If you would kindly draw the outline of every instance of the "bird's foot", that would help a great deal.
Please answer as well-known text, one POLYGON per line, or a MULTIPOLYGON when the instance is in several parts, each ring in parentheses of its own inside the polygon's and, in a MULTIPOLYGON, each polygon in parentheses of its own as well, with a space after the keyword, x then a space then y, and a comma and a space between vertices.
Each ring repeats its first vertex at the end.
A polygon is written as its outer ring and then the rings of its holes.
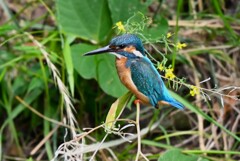
POLYGON ((142 103, 140 99, 136 99, 135 101, 134 99, 134 103, 135 105, 140 104, 142 103))

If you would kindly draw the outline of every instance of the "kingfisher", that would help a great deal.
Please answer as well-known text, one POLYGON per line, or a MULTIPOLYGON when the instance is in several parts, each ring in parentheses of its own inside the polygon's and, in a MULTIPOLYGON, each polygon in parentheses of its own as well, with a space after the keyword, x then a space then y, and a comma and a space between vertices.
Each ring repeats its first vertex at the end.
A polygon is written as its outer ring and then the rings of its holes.
POLYGON ((157 108, 161 105, 170 105, 175 107, 179 109, 183 109, 185 107, 181 103, 174 99, 170 94, 157 70, 154 66, 150 59, 146 56, 144 47, 142 42, 140 38, 134 34, 123 34, 112 39, 108 45, 104 47, 85 53, 84 56, 94 55, 99 54, 108 53, 112 54, 116 56, 116 60, 115 62, 117 71, 119 78, 124 85, 130 90, 141 103, 151 105, 157 108))

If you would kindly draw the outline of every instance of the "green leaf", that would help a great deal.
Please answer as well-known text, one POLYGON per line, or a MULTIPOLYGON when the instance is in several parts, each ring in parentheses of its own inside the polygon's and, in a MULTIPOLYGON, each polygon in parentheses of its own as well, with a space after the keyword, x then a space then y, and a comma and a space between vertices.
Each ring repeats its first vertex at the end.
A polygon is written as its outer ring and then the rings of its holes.
POLYGON ((125 94, 119 98, 112 104, 105 121, 106 125, 106 129, 109 130, 113 129, 115 124, 115 122, 114 121, 119 118, 122 112, 130 100, 133 95, 131 92, 129 92, 125 94))
POLYGON ((31 157, 26 160, 27 161, 33 161, 32 157, 31 157))
POLYGON ((133 0, 129 1, 125 0, 108 0, 109 6, 110 12, 111 10, 111 16, 114 24, 115 23, 119 21, 123 21, 123 22, 128 20, 128 18, 132 16, 135 12, 143 12, 141 13, 146 14, 147 12, 147 6, 142 2, 138 0, 133 0))
POLYGON ((108 37, 111 32, 112 26, 109 9, 108 10, 107 0, 57 0, 56 6, 57 6, 58 17, 58 21, 62 30, 69 34, 73 34, 78 36, 83 39, 88 40, 94 41, 98 43, 104 40, 108 37))
POLYGON ((68 81, 70 86, 70 90, 73 97, 74 94, 74 76, 73 74, 74 70, 72 61, 71 52, 70 45, 75 38, 74 36, 68 36, 70 35, 66 36, 66 39, 64 45, 63 54, 65 62, 67 72, 68 76, 68 81))
POLYGON ((0 68, 0 84, 3 79, 7 71, 7 69, 5 67, 2 71, 0 68))
POLYGON ((73 60, 73 65, 76 70, 82 77, 86 79, 90 79, 93 78, 97 80, 100 86, 104 92, 115 97, 119 97, 125 93, 127 92, 127 90, 122 84, 119 79, 114 62, 115 62, 114 57, 114 56, 107 54, 103 54, 92 56, 88 56, 84 57, 83 54, 89 51, 96 49, 94 46, 85 44, 78 44, 80 45, 75 45, 71 47, 71 51, 73 60))
POLYGON ((173 146, 165 144, 150 140, 142 140, 142 142, 141 143, 145 145, 153 146, 166 149, 170 149, 174 147, 173 146))
POLYGON ((170 150, 166 152, 162 155, 159 157, 158 161, 209 161, 206 159, 204 159, 200 157, 194 155, 188 156, 190 155, 186 155, 182 153, 181 152, 181 151, 177 149, 174 149, 170 150))
POLYGON ((8 23, 4 23, 6 24, 2 24, 0 27, 0 35, 4 35, 11 31, 18 29, 15 27, 17 26, 13 26, 15 25, 8 23))
POLYGON ((9 52, 4 50, 0 50, 0 70, 3 69, 5 69, 9 67, 14 66, 16 62, 21 61, 23 58, 23 56, 16 56, 13 54, 9 52))
POLYGON ((29 85, 28 84, 28 88, 27 93, 29 93, 33 91, 38 88, 43 90, 44 84, 44 82, 42 81, 43 80, 36 77, 34 77, 31 81, 29 85))
POLYGON ((80 45, 75 45, 71 46, 71 51, 73 63, 73 65, 75 69, 82 77, 86 79, 90 79, 95 78, 96 80, 96 68, 94 64, 95 64, 95 58, 94 56, 84 57, 83 58, 83 54, 87 52, 95 49, 96 47, 91 45, 83 44, 78 44, 80 45))

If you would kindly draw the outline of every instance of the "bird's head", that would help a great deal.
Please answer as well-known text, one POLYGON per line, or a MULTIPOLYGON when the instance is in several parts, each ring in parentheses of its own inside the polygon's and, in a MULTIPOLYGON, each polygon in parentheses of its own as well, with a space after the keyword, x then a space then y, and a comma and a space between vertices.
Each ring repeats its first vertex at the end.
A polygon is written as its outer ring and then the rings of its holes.
POLYGON ((145 56, 144 49, 143 45, 141 41, 136 35, 130 34, 126 34, 119 36, 112 39, 108 45, 102 48, 91 51, 83 55, 85 56, 98 54, 105 53, 109 53, 113 54, 117 56, 117 58, 125 57, 130 58, 136 58, 143 57, 145 56))

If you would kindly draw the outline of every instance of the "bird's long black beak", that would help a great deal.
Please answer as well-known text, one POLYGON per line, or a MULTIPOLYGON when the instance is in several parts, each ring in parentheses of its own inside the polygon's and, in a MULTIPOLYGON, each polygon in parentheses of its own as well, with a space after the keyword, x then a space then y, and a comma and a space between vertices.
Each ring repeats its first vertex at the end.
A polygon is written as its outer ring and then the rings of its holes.
POLYGON ((113 50, 108 46, 110 45, 104 47, 88 52, 86 53, 82 56, 86 56, 100 54, 108 52, 111 52, 113 50))

